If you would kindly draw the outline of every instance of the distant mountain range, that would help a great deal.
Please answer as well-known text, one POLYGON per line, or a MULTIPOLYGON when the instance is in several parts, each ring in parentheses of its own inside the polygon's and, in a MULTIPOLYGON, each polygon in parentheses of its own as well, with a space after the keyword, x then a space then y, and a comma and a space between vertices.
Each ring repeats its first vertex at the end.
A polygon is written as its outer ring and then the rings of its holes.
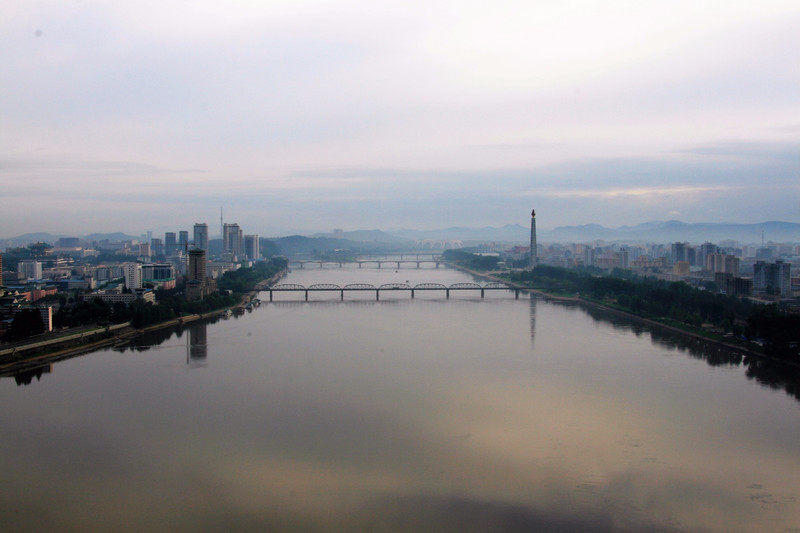
MULTIPOLYGON (((65 237, 75 237, 71 235, 61 234, 54 234, 43 232, 38 232, 34 233, 29 233, 9 238, 4 238, 0 239, 0 249, 7 247, 24 246, 31 243, 42 242, 55 245, 60 238, 65 237)), ((112 242, 139 239, 139 237, 130 236, 121 232, 113 233, 95 233, 81 237, 81 240, 89 242, 107 240, 112 242)))
POLYGON ((402 237, 390 234, 380 230, 357 230, 355 231, 344 231, 338 236, 331 233, 319 233, 309 236, 312 238, 328 238, 343 239, 358 242, 377 242, 384 243, 397 242, 408 240, 402 237))
POLYGON ((459 240, 468 242, 472 241, 519 242, 528 242, 530 235, 530 229, 517 224, 508 224, 499 228, 489 227, 476 228, 456 227, 434 230, 417 230, 405 229, 388 232, 393 235, 408 240, 459 240))
POLYGON ((664 222, 657 221, 631 226, 623 226, 616 228, 607 228, 595 224, 576 226, 559 227, 547 232, 540 232, 539 240, 557 242, 589 242, 595 240, 615 241, 674 242, 684 242, 701 243, 707 241, 713 242, 730 239, 745 243, 760 243, 763 237, 765 242, 800 242, 800 224, 794 223, 774 221, 752 224, 710 223, 688 223, 672 220, 664 222))
MULTIPOLYGON (((557 227, 551 230, 538 229, 537 236, 539 242, 566 242, 582 243, 600 240, 611 242, 643 242, 664 243, 688 241, 692 243, 713 242, 730 239, 744 243, 760 243, 763 235, 765 242, 800 242, 800 223, 774 221, 752 224, 710 223, 686 223, 674 220, 666 221, 653 221, 631 226, 609 228, 596 224, 557 227)), ((398 245, 405 241, 430 240, 459 240, 468 245, 483 242, 512 243, 523 244, 529 241, 529 228, 516 224, 509 224, 501 227, 486 227, 478 228, 456 227, 432 230, 419 230, 405 229, 388 231, 376 230, 364 230, 343 232, 334 239, 333 234, 316 234, 309 237, 316 240, 315 247, 325 244, 333 248, 354 248, 353 243, 390 244, 398 245)), ((39 241, 55 244, 62 235, 46 233, 31 233, 12 238, 0 239, 0 248, 22 246, 39 241)), ((97 233, 81 237, 85 241, 116 240, 128 240, 139 238, 119 233, 97 233)), ((290 248, 302 249, 311 245, 301 240, 284 240, 282 244, 290 248)))
MULTIPOLYGON (((686 223, 673 221, 654 221, 631 226, 609 228, 596 224, 557 227, 551 230, 537 230, 537 238, 538 242, 573 242, 580 243, 600 240, 612 242, 616 241, 666 243, 687 241, 697 243, 730 239, 745 243, 760 243, 763 235, 765 242, 800 242, 800 224, 776 221, 753 224, 709 223, 686 223)), ((452 228, 425 231, 411 230, 399 230, 390 233, 409 239, 458 239, 467 243, 477 241, 488 241, 514 243, 528 243, 530 236, 530 229, 517 224, 504 226, 499 228, 452 228)))

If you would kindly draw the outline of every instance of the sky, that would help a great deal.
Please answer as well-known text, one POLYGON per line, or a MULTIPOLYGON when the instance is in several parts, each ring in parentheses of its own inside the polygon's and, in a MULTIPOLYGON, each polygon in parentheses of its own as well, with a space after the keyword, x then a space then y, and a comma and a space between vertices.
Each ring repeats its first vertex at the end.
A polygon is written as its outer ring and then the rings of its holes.
POLYGON ((0 3, 0 238, 38 231, 73 235, 119 231, 131 234, 189 229, 195 221, 218 227, 221 208, 226 222, 238 222, 246 233, 274 236, 315 231, 527 225, 533 207, 540 228, 596 223, 609 227, 672 219, 693 222, 800 221, 800 4, 795 0, 733 1, 436 1, 152 1, 30 0, 0 3))

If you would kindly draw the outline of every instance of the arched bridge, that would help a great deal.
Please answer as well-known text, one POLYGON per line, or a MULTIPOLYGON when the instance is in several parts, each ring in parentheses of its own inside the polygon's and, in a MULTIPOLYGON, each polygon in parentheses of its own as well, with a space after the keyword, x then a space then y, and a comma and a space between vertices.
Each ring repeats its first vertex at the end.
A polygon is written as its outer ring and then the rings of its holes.
POLYGON ((408 292, 413 300, 416 291, 437 291, 444 292, 449 299, 451 291, 479 291, 482 299, 487 291, 514 291, 515 298, 519 298, 519 288, 513 287, 497 282, 492 282, 482 285, 475 283, 457 283, 448 286, 440 283, 420 283, 413 286, 407 283, 390 283, 377 286, 371 284, 357 283, 342 286, 326 283, 314 284, 307 287, 302 285, 286 283, 266 287, 264 290, 269 292, 269 299, 273 302, 273 292, 303 292, 307 302, 310 292, 339 292, 342 301, 346 292, 355 292, 362 291, 375 292, 376 300, 380 300, 380 293, 388 291, 408 292))

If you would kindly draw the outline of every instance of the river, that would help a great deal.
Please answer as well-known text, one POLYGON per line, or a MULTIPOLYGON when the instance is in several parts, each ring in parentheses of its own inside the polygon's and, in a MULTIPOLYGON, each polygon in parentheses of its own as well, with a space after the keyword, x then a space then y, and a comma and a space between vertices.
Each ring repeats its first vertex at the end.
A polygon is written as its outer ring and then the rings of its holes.
MULTIPOLYGON (((800 531, 800 409, 796 384, 744 369, 741 356, 712 349, 591 309, 501 292, 453 292, 448 300, 442 292, 383 292, 378 302, 373 293, 311 293, 306 303, 301 293, 262 294, 263 305, 246 314, 153 333, 126 347, 100 350, 24 376, 0 378, 0 521, 3 531, 242 531, 800 531)), ((400 268, 313 267, 294 271, 282 282, 309 285, 313 283, 453 283, 474 281, 469 275, 449 269, 405 264, 400 268)))

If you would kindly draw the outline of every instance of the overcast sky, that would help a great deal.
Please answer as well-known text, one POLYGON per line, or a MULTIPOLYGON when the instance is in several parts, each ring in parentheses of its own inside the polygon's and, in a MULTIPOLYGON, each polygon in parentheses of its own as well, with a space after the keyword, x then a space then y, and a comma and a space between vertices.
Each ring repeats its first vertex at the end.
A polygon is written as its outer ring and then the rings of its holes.
POLYGON ((539 228, 591 223, 613 226, 672 219, 694 222, 800 221, 800 3, 796 1, 457 1, 152 1, 123 2, 25 0, 0 3, 0 237, 38 231, 79 235, 97 231, 176 231, 201 221, 218 228, 220 206, 227 222, 238 222, 246 232, 272 236, 298 231, 526 225, 535 206, 539 228))

